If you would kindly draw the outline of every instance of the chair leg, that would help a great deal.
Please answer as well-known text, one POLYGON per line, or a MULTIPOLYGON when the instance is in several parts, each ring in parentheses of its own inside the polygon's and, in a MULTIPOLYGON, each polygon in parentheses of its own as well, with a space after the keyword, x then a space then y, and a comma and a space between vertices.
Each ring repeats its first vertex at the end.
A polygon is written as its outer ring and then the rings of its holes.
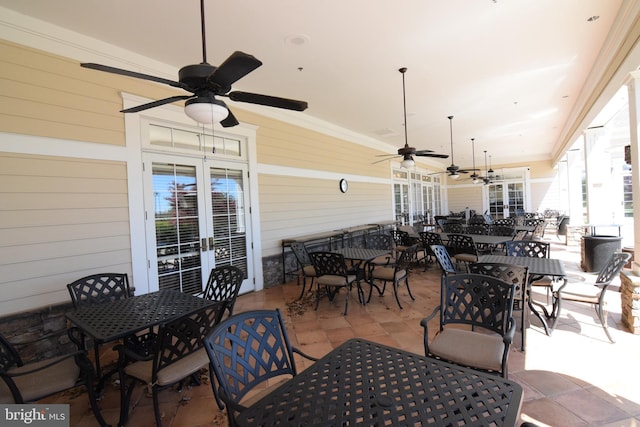
POLYGON ((97 399, 96 390, 93 384, 93 367, 91 363, 88 359, 84 357, 80 359, 76 359, 81 370, 87 389, 89 401, 92 411, 96 419, 100 426, 105 427, 109 426, 102 416, 100 409, 97 403, 97 399))
MULTIPOLYGON (((347 315, 349 301, 350 289, 351 291, 349 284, 348 286, 347 284, 346 289, 345 308, 344 315, 347 315)), ((336 292, 337 294, 337 289, 336 292)))
MULTIPOLYGON (((303 295, 304 297, 304 292, 306 288, 306 276, 302 275, 302 288, 301 293, 298 299, 302 299, 303 295)), ((301 276, 298 276, 298 281, 300 277, 301 276)), ((313 286, 313 282, 312 285, 310 286, 313 286)), ((298 284, 299 286, 299 283, 298 284)))
POLYGON ((102 377, 102 372, 99 359, 100 353, 99 344, 94 340, 93 344, 94 346, 94 354, 96 370, 96 377, 97 377, 99 381, 102 377))
POLYGON ((602 304, 599 304, 595 306, 596 312, 601 323, 601 325, 604 330, 604 331, 611 343, 615 343, 615 341, 611 335, 608 329, 607 320, 607 314, 604 309, 602 304))
POLYGON ((129 414, 129 408, 131 397, 133 393, 136 382, 136 380, 132 379, 131 383, 127 389, 126 384, 126 378, 123 374, 120 377, 120 388, 121 392, 120 413, 119 426, 123 426, 127 423, 129 414))
POLYGON ((408 274, 406 278, 405 276, 405 284, 407 288, 408 293, 411 299, 415 301, 415 299, 412 294, 410 289, 408 279, 408 274))
POLYGON ((318 309, 320 297, 320 286, 322 286, 318 283, 317 282, 316 291, 316 298, 315 311, 319 310, 318 309))
POLYGON ((160 411, 158 395, 158 391, 157 387, 154 386, 152 391, 153 401, 154 411, 156 423, 156 427, 162 427, 162 423, 160 411))
POLYGON ((394 294, 397 304, 401 310, 403 308, 399 300, 398 291, 398 283, 399 282, 395 281, 393 283, 393 288, 394 294))

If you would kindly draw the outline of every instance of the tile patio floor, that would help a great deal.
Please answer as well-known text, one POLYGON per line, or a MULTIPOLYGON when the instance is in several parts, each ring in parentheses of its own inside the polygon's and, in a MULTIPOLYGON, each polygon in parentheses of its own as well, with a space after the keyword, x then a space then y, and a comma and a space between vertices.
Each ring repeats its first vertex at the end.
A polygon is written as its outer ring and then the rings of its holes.
MULTIPOLYGON (((518 332, 509 357, 510 378, 524 386, 524 397, 520 418, 521 422, 530 421, 542 426, 570 427, 575 426, 640 426, 640 336, 625 332, 620 323, 619 293, 608 291, 609 327, 617 343, 609 343, 591 307, 565 303, 557 328, 551 337, 546 336, 535 318, 528 330, 526 353, 520 352, 520 336, 518 332)), ((323 299, 317 312, 311 307, 297 316, 291 316, 285 304, 298 297, 300 290, 295 281, 263 291, 239 296, 235 312, 264 308, 281 308, 292 343, 308 353, 319 357, 349 338, 360 337, 423 354, 421 321, 439 302, 439 270, 433 266, 426 273, 419 269, 411 274, 410 285, 416 301, 410 301, 405 289, 399 292, 404 311, 398 308, 392 294, 388 292, 382 297, 374 296, 367 306, 359 305, 354 291, 347 316, 343 316, 343 293, 332 302, 323 299)), ((214 401, 210 385, 206 382, 179 392, 172 389, 161 392, 163 425, 167 427, 187 427, 227 425, 226 416, 219 411, 214 401)), ((97 426, 85 394, 65 394, 47 399, 52 403, 71 403, 71 426, 97 426)), ((571 278, 591 276, 579 270, 579 246, 559 244, 554 235, 545 238, 552 243, 552 257, 562 258, 571 278)), ((151 400, 141 386, 134 395, 129 426, 155 426, 151 400)), ((119 390, 116 385, 109 385, 100 404, 107 421, 117 426, 119 404, 119 390)), ((534 298, 545 302, 546 294, 536 294, 534 298)))

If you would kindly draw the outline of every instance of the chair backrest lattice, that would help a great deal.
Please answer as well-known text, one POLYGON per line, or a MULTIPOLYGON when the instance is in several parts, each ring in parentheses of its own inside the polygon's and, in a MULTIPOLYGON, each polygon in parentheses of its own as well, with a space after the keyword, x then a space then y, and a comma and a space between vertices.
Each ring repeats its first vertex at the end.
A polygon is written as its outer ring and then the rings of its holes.
POLYGON ((420 239, 423 246, 426 250, 429 255, 435 255, 430 247, 433 245, 442 245, 443 247, 443 242, 440 234, 432 232, 419 232, 420 239))
POLYGON ((447 233, 464 233, 464 227, 459 223, 445 223, 443 227, 443 231, 447 233))
POLYGON ((394 242, 395 246, 410 246, 412 245, 412 241, 409 232, 395 229, 397 230, 391 230, 390 233, 394 242))
MULTIPOLYGON (((514 227, 510 226, 500 225, 496 225, 498 226, 493 226, 491 232, 492 235, 501 236, 508 236, 510 237, 515 236, 516 232, 514 227)), ((526 235, 526 230, 525 233, 526 235)))
POLYGON ((205 340, 205 345, 219 384, 220 395, 226 403, 233 402, 238 403, 253 388, 271 378, 287 374, 295 377, 297 372, 292 350, 280 311, 276 310, 260 310, 241 313, 224 320, 212 330, 205 340))
POLYGON ((403 250, 402 250, 397 258, 395 265, 396 272, 403 270, 407 272, 412 268, 418 246, 419 245, 415 244, 403 250))
POLYGON ((308 253, 307 249, 304 243, 300 242, 293 242, 290 246, 293 253, 297 261, 301 267, 304 267, 312 264, 311 260, 308 253))
POLYGON ((451 254, 454 255, 463 253, 472 254, 477 254, 477 249, 472 237, 468 235, 460 234, 449 234, 448 237, 447 247, 451 254))
POLYGON ((506 226, 511 227, 515 226, 515 220, 512 218, 499 218, 501 219, 496 219, 494 222, 494 226, 506 226))
POLYGON ((435 256, 438 263, 442 271, 443 275, 449 274, 453 274, 458 273, 455 266, 446 247, 442 245, 431 245, 430 247, 435 256))
POLYGON ((371 234, 366 234, 364 238, 365 242, 365 247, 368 249, 374 249, 385 250, 392 249, 393 243, 392 235, 375 233, 369 233, 371 234))
POLYGON ((88 276, 79 279, 67 285, 68 290, 75 308, 96 304, 118 300, 130 297, 130 288, 127 274, 119 273, 102 273, 88 276))
POLYGON ((518 301, 522 300, 522 294, 527 282, 528 268, 526 267, 502 263, 481 263, 473 263, 468 265, 469 273, 486 275, 497 278, 507 283, 514 285, 514 301, 518 301))
POLYGON ((213 268, 211 271, 205 288, 201 296, 212 301, 219 301, 225 303, 229 315, 233 314, 234 305, 245 277, 245 272, 236 266, 226 265, 213 268))
POLYGON ((550 258, 550 244, 546 242, 523 240, 513 240, 505 242, 506 252, 506 256, 534 257, 541 258, 550 258))
POLYGON ((153 382, 161 371, 204 347, 204 339, 219 322, 225 308, 225 303, 221 302, 201 309, 194 313, 180 318, 160 326, 158 331, 157 344, 158 346, 155 352, 153 371, 153 382))
POLYGON ((608 286, 612 281, 620 272, 630 258, 632 254, 621 252, 614 252, 611 256, 607 263, 603 266, 598 275, 596 280, 596 284, 608 286))
POLYGON ((467 234, 484 235, 488 234, 489 232, 490 227, 488 225, 484 224, 473 224, 468 226, 467 226, 466 230, 465 230, 467 234))
POLYGON ((327 275, 334 276, 348 276, 348 271, 343 254, 319 251, 310 253, 310 256, 316 271, 317 276, 323 276, 327 275))
POLYGON ((501 335, 505 334, 509 326, 509 321, 512 315, 515 286, 491 276, 476 274, 454 274, 442 277, 442 282, 440 320, 440 328, 450 324, 464 324, 483 328, 501 335))

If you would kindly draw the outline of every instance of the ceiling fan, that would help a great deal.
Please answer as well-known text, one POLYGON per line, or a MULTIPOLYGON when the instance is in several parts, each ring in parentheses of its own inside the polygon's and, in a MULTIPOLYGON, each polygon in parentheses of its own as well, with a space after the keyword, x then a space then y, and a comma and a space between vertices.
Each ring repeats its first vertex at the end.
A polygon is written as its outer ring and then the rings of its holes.
POLYGON ((416 165, 413 159, 413 155, 418 156, 440 158, 448 158, 448 155, 435 153, 431 150, 418 150, 415 148, 408 145, 407 117, 406 112, 405 74, 407 67, 403 67, 398 70, 402 75, 403 91, 404 130, 405 136, 405 145, 397 150, 397 154, 389 155, 381 155, 377 157, 386 157, 386 158, 372 163, 374 164, 398 157, 404 158, 402 159, 401 166, 408 169, 416 165))
MULTIPOLYGON (((485 167, 486 175, 483 177, 479 177, 483 182, 485 186, 494 182, 494 179, 500 179, 499 176, 494 174, 494 170, 493 170, 490 165, 488 169, 487 168, 487 152, 485 149, 484 153, 485 157, 485 167)), ((490 155, 489 158, 491 157, 490 155)))
POLYGON ((472 150, 473 170, 472 168, 473 173, 471 174, 469 178, 473 181, 473 184, 477 184, 479 181, 483 179, 483 177, 482 177, 476 173, 475 162, 475 138, 471 138, 472 146, 472 150))
POLYGON ((450 178, 454 179, 458 179, 460 174, 466 174, 470 172, 474 172, 478 170, 475 167, 471 169, 462 169, 454 163, 453 147, 452 126, 452 122, 453 116, 448 116, 450 123, 450 135, 451 157, 452 161, 451 165, 446 168, 446 171, 434 173, 437 174, 444 173, 446 172, 450 178))
POLYGON ((185 99, 185 114, 197 122, 206 124, 219 123, 224 127, 231 127, 239 124, 235 117, 223 101, 216 99, 216 96, 227 97, 234 101, 256 104, 298 111, 304 111, 307 107, 307 102, 253 93, 237 91, 231 91, 231 85, 263 64, 253 56, 239 51, 233 53, 218 67, 207 64, 206 51, 204 6, 204 0, 200 0, 202 47, 203 58, 201 64, 186 65, 179 70, 178 81, 171 80, 136 72, 94 63, 80 63, 82 67, 160 83, 185 90, 191 94, 174 96, 121 110, 124 113, 133 113, 185 99))

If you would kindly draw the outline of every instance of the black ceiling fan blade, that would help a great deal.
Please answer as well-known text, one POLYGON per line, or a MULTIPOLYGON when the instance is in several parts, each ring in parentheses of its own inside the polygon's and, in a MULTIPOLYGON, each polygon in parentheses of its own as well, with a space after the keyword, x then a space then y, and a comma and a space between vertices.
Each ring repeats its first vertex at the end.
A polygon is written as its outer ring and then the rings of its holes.
POLYGON ((449 157, 449 155, 426 152, 427 153, 423 152, 425 150, 421 150, 414 153, 414 154, 418 156, 428 157, 437 158, 443 158, 445 159, 449 157))
POLYGON ((254 70, 262 65, 262 62, 253 56, 239 51, 235 51, 209 76, 208 81, 221 87, 221 95, 227 92, 231 89, 231 85, 254 70))
POLYGON ((384 156, 388 158, 386 158, 373 162, 370 164, 375 164, 383 162, 388 161, 394 158, 402 157, 404 156, 394 155, 379 155, 378 157, 384 156))
POLYGON ((100 71, 112 73, 135 78, 152 81, 187 90, 189 90, 186 86, 179 82, 150 75, 122 69, 114 67, 93 63, 80 63, 81 67, 92 69, 100 71))
POLYGON ((271 96, 245 92, 235 91, 228 94, 229 99, 234 101, 243 102, 262 105, 297 111, 304 111, 308 106, 307 102, 296 100, 271 96))
POLYGON ((133 113, 156 107, 178 101, 188 99, 194 97, 194 95, 183 95, 179 96, 175 96, 151 102, 133 107, 126 109, 120 110, 120 112, 125 113, 133 113))
POLYGON ((236 118, 228 107, 227 108, 228 112, 229 112, 227 117, 219 123, 224 127, 226 128, 235 126, 239 124, 238 120, 236 118))

